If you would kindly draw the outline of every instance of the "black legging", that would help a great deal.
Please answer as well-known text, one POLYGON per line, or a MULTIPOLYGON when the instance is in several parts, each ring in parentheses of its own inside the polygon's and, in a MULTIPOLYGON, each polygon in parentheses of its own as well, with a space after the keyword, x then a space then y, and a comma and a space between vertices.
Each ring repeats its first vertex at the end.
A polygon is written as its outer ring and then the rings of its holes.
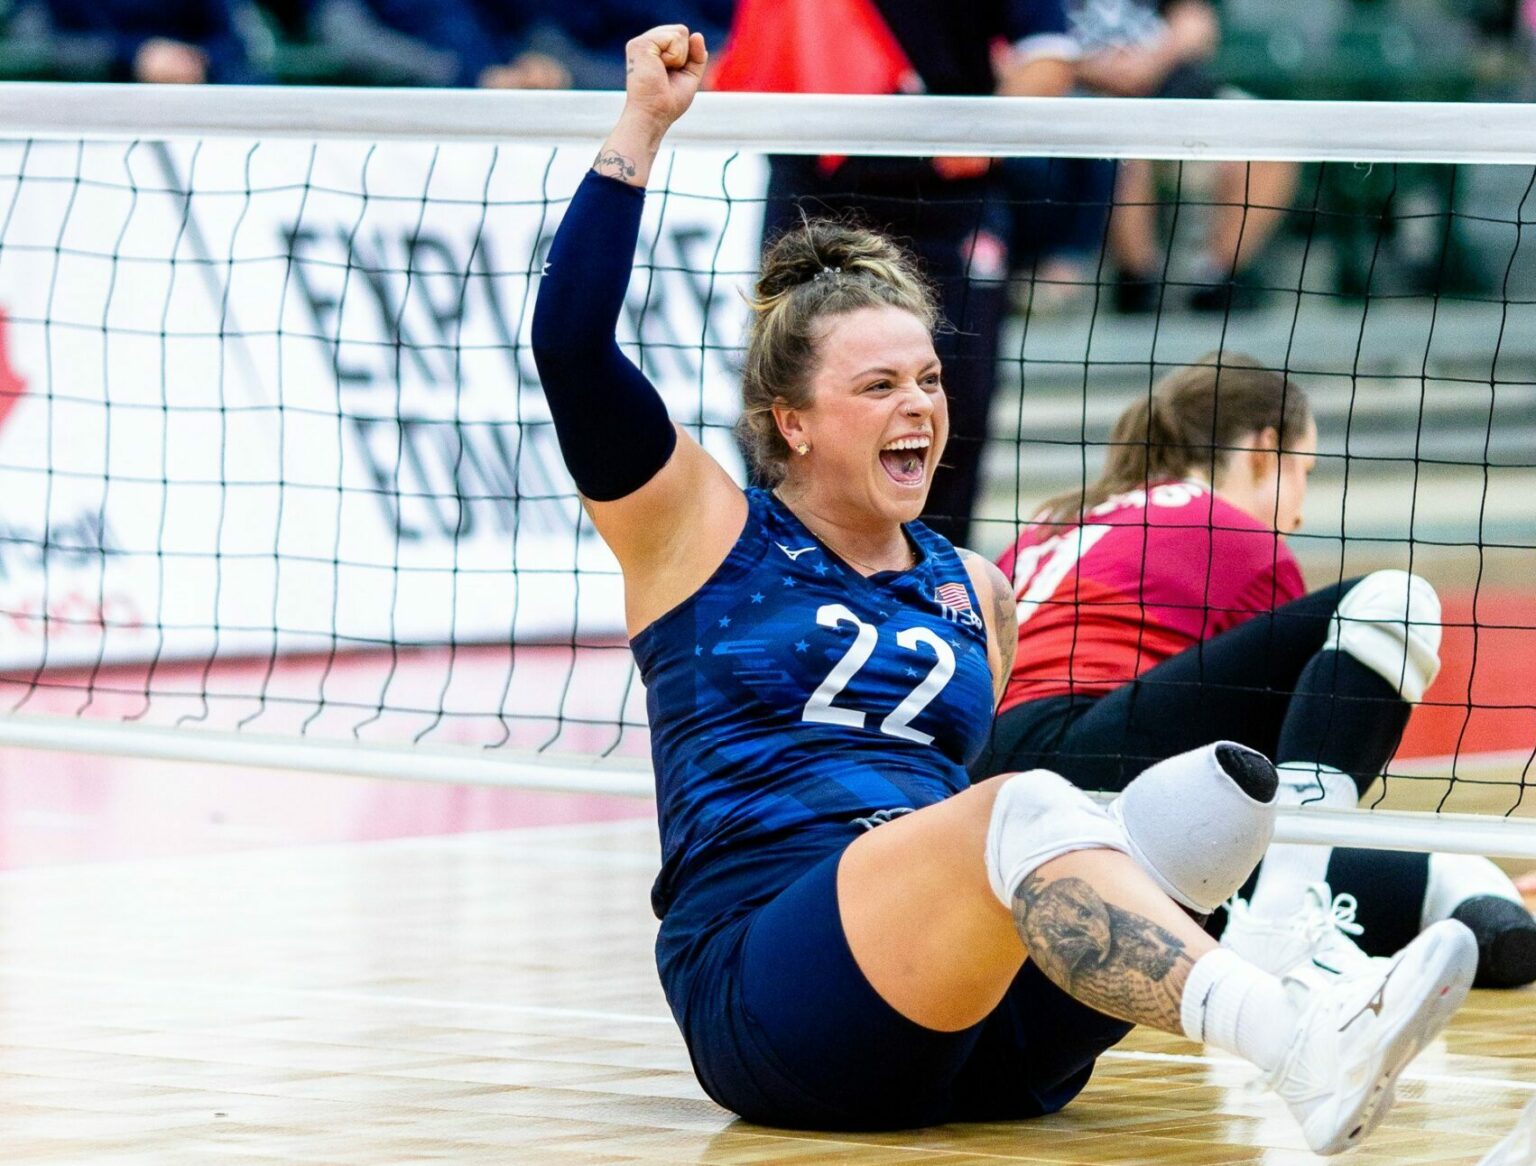
MULTIPOLYGON (((1358 580, 1350 580, 1310 594, 1179 653, 1105 696, 1052 696, 1017 706, 998 716, 988 748, 970 769, 974 778, 1035 768, 1052 769, 1085 789, 1118 791, 1147 766, 1218 739, 1237 740, 1281 762, 1321 763, 1350 774, 1362 794, 1394 754, 1412 709, 1385 680, 1344 652, 1323 649, 1334 610, 1358 580)), ((1427 854, 1335 849, 1328 869, 1332 889, 1356 895, 1364 931, 1361 946, 1371 954, 1394 953, 1417 934, 1428 876, 1427 854)))

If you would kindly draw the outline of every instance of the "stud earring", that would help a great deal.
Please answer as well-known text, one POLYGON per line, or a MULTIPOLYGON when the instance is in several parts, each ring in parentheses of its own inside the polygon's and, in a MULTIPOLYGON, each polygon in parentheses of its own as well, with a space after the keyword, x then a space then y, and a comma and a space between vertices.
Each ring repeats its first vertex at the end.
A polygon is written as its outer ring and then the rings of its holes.
POLYGON ((802 456, 808 455, 810 451, 810 447, 809 443, 802 441, 794 447, 797 453, 802 456))

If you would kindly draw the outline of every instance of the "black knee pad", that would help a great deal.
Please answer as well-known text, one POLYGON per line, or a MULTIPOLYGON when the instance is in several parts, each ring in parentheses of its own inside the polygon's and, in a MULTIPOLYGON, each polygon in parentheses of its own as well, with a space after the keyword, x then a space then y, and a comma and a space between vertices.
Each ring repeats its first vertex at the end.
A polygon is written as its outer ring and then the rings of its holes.
POLYGON ((1513 988, 1536 982, 1536 922, 1524 906, 1497 895, 1478 895, 1463 901, 1450 916, 1471 929, 1477 941, 1479 956, 1474 986, 1492 988, 1513 988))

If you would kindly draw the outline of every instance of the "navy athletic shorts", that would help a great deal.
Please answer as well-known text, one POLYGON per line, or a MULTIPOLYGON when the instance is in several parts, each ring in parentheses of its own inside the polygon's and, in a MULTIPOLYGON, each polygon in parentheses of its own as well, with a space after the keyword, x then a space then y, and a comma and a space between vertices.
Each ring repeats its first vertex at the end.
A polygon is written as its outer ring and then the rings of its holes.
POLYGON ((1132 1026, 1100 1014, 1070 998, 1027 961, 999 1008, 977 1026, 951 1034, 925 1029, 900 1015, 877 995, 856 965, 841 926, 835 890, 840 850, 818 861, 770 901, 722 928, 687 959, 686 983, 669 984, 699 1080, 713 1099, 750 1121, 779 1127, 851 1130, 904 1128, 967 1120, 1009 1120, 1044 1115, 1060 1109, 1084 1088, 1097 1055, 1123 1038, 1132 1026))

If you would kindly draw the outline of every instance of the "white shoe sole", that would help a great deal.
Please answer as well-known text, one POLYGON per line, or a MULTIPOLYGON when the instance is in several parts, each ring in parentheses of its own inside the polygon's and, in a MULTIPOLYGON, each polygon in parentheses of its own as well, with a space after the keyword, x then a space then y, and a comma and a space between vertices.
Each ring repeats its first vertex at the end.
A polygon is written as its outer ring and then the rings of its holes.
POLYGON ((1445 920, 1425 930, 1413 945, 1422 949, 1416 956, 1416 982, 1408 987, 1409 998, 1418 1000, 1418 1005, 1398 1019, 1393 1030, 1382 1042, 1378 1070, 1371 1086, 1362 1093, 1355 1108, 1339 1123, 1334 1138, 1314 1151, 1325 1155, 1338 1153, 1357 1145, 1379 1124, 1391 1107, 1397 1076, 1438 1035, 1465 1000, 1476 972, 1478 953, 1475 939, 1465 925, 1445 920))

